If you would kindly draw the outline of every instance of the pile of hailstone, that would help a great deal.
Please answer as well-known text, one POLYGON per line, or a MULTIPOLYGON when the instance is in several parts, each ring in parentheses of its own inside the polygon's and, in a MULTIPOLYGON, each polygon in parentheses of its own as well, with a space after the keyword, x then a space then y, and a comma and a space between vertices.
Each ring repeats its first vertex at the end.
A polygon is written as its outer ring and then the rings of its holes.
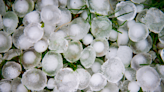
POLYGON ((15 0, 13 3, 8 1, 4 3, 4 1, 0 0, 0 64, 1 62, 0 69, 1 73, 0 82, 0 92, 30 92, 28 91, 37 92, 120 92, 137 92, 140 90, 147 92, 164 92, 164 65, 160 64, 151 64, 157 62, 164 61, 164 13, 157 8, 153 7, 147 8, 143 3, 150 3, 152 0, 15 0), (154 47, 152 35, 158 35, 156 51, 154 47))

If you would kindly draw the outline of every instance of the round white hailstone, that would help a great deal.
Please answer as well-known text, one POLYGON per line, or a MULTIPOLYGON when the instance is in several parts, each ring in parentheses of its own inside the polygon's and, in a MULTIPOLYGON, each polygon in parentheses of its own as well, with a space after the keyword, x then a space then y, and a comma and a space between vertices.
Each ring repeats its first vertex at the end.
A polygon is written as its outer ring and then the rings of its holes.
POLYGON ((7 82, 5 82, 7 83, 3 82, 1 83, 0 84, 0 91, 3 92, 11 92, 11 88, 12 88, 11 84, 7 82))
POLYGON ((92 91, 98 91, 102 89, 103 87, 104 89, 104 87, 107 83, 106 79, 104 78, 102 74, 98 73, 94 73, 96 74, 93 74, 90 80, 90 84, 89 85, 92 91))
POLYGON ((70 27, 70 34, 73 36, 75 36, 79 34, 81 30, 81 27, 77 24, 72 24, 70 27))
POLYGON ((34 44, 34 49, 38 52, 40 53, 45 51, 47 49, 48 45, 48 43, 47 42, 43 40, 40 40, 34 44))
POLYGON ((9 28, 13 26, 14 22, 14 20, 8 18, 4 18, 3 21, 3 23, 5 27, 9 27, 9 28))
POLYGON ((98 62, 94 62, 92 66, 91 67, 92 71, 95 73, 99 72, 100 69, 101 71, 101 64, 98 62))
POLYGON ((26 32, 26 36, 31 40, 35 40, 33 41, 35 42, 41 39, 43 35, 43 31, 41 31, 38 27, 32 26, 34 27, 30 27, 26 32))
POLYGON ((116 41, 117 40, 118 32, 116 32, 116 31, 112 29, 109 34, 109 40, 112 41, 116 41))
POLYGON ((52 55, 48 55, 48 56, 45 61, 47 62, 44 62, 43 66, 46 71, 54 71, 58 66, 58 62, 57 58, 56 58, 53 56, 52 55))
POLYGON ((32 51, 27 51, 29 52, 25 52, 23 56, 24 63, 29 64, 31 64, 35 61, 36 57, 35 53, 32 51))
POLYGON ((134 21, 136 20, 131 20, 127 22, 127 24, 128 28, 133 27, 133 24, 134 26, 136 22, 134 21))
POLYGON ((93 45, 93 49, 94 48, 96 52, 101 53, 104 49, 105 47, 103 42, 97 41, 99 42, 95 42, 93 45))
POLYGON ((70 0, 69 4, 70 2, 70 7, 73 9, 79 9, 82 5, 83 7, 83 3, 82 0, 70 0))
POLYGON ((29 8, 29 5, 27 1, 25 0, 20 0, 16 1, 16 2, 14 6, 16 7, 14 7, 17 12, 22 13, 27 12, 29 8))
POLYGON ((23 84, 19 84, 17 87, 17 88, 16 92, 28 92, 28 91, 24 85, 23 84))
POLYGON ((140 5, 136 5, 137 11, 137 13, 141 12, 144 8, 144 5, 142 4, 138 4, 140 5))
POLYGON ((42 15, 45 19, 46 20, 51 20, 52 19, 54 14, 53 11, 52 11, 48 9, 47 9, 43 11, 47 11, 43 14, 42 15))
POLYGON ((129 36, 128 36, 128 32, 124 29, 123 28, 119 28, 118 31, 120 31, 121 33, 118 33, 118 38, 117 38, 117 42, 119 47, 120 45, 127 45, 129 41, 129 36), (122 34, 121 34, 122 33, 122 34))
POLYGON ((19 48, 24 49, 24 50, 29 49, 32 45, 33 47, 33 43, 29 41, 27 37, 25 35, 21 35, 18 39, 18 44, 19 48))
POLYGON ((83 44, 87 45, 91 44, 93 40, 93 36, 90 34, 86 34, 88 35, 84 36, 83 40, 82 38, 83 44))
POLYGON ((25 17, 23 19, 23 24, 26 25, 30 24, 31 23, 39 23, 40 21, 39 12, 37 11, 33 11, 25 15, 25 17))
POLYGON ((0 35, 0 47, 4 47, 2 46, 6 45, 7 40, 5 36, 1 34, 0 35))
POLYGON ((143 67, 138 70, 137 69, 136 78, 139 86, 141 86, 143 90, 148 91, 154 91, 156 87, 158 87, 160 84, 161 79, 160 78, 158 74, 155 69, 149 66, 145 66, 143 67))
POLYGON ((18 75, 19 77, 20 71, 18 69, 11 66, 7 67, 6 67, 4 71, 5 72, 7 72, 8 76, 8 77, 12 79, 17 77, 18 75))
POLYGON ((138 92, 140 90, 140 86, 138 85, 136 81, 133 81, 129 82, 128 86, 128 90, 131 92, 138 92))
POLYGON ((138 42, 137 41, 136 47, 141 51, 145 50, 146 47, 147 49, 148 44, 147 40, 142 40, 138 42))
POLYGON ((54 89, 55 87, 55 79, 54 78, 50 78, 48 81, 47 86, 48 89, 54 89))
POLYGON ((79 51, 79 47, 77 45, 73 44, 74 45, 70 45, 69 48, 72 52, 72 53, 75 52, 73 53, 78 53, 79 51))

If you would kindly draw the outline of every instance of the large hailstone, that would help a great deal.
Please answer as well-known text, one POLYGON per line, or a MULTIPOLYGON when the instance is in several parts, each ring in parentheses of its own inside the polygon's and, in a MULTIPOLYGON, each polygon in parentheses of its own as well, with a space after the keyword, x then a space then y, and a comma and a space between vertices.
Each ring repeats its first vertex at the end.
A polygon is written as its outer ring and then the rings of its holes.
POLYGON ((37 91, 42 90, 46 87, 47 79, 47 77, 45 73, 39 69, 37 69, 33 68, 33 69, 26 70, 23 75, 21 80, 22 84, 26 86, 28 89, 37 91))
POLYGON ((117 3, 115 11, 116 12, 115 15, 116 16, 118 20, 122 21, 126 21, 127 19, 127 21, 132 20, 134 19, 137 11, 135 4, 128 1, 122 1, 119 3, 117 3))
POLYGON ((2 71, 2 76, 6 79, 13 79, 17 77, 21 74, 22 68, 20 64, 13 61, 9 61, 3 66, 2 71))
POLYGON ((156 87, 158 87, 160 84, 161 79, 160 79, 159 75, 155 69, 149 66, 145 66, 143 67, 138 70, 137 69, 136 78, 139 86, 143 88, 141 89, 144 91, 154 91, 156 87))
POLYGON ((90 80, 89 86, 92 91, 99 91, 104 88, 107 83, 107 81, 101 73, 97 73, 93 74, 90 80))
POLYGON ((39 53, 32 49, 28 49, 30 50, 26 50, 23 54, 24 55, 21 55, 19 62, 22 64, 25 69, 29 69, 34 67, 38 65, 40 63, 41 57, 41 53, 39 53))
POLYGON ((19 20, 18 22, 18 17, 13 11, 10 11, 6 12, 6 13, 3 17, 3 21, 4 31, 8 33, 9 34, 13 33, 13 31, 14 33, 16 28, 18 25, 19 20))
POLYGON ((85 21, 80 17, 75 19, 69 24, 69 34, 70 38, 77 41, 78 40, 82 39, 89 31, 90 27, 89 23, 85 21))
POLYGON ((41 21, 39 13, 41 12, 38 11, 31 11, 33 12, 29 12, 28 15, 27 13, 23 19, 23 24, 27 26, 28 24, 33 23, 39 23, 41 21))
POLYGON ((90 68, 93 64, 95 60, 96 56, 96 53, 93 47, 89 46, 85 48, 81 53, 80 61, 82 65, 86 68, 90 68))
POLYGON ((41 11, 41 18, 44 23, 54 26, 52 25, 55 25, 60 22, 61 18, 61 13, 60 9, 57 9, 59 8, 53 5, 48 5, 44 7, 43 7, 41 11))
POLYGON ((62 68, 64 69, 60 69, 55 77, 55 81, 57 88, 60 92, 72 92, 77 90, 78 89, 79 81, 78 77, 76 73, 77 72, 75 72, 70 68, 62 68))
POLYGON ((109 38, 109 34, 112 29, 112 23, 108 18, 103 16, 101 16, 93 18, 91 25, 91 33, 92 33, 94 37, 99 38, 109 38))
POLYGON ((93 40, 93 41, 91 45, 94 49, 96 53, 97 58, 98 57, 101 57, 105 55, 107 52, 109 48, 109 44, 107 40, 108 39, 97 39, 93 40))
POLYGON ((120 58, 116 57, 114 58, 108 59, 101 67, 103 75, 106 77, 109 82, 116 83, 120 80, 122 79, 120 78, 122 78, 125 71, 125 69, 124 65, 121 60, 120 58))
POLYGON ((35 44, 28 40, 28 39, 24 34, 23 29, 24 31, 24 27, 20 26, 21 27, 17 28, 17 30, 13 33, 12 38, 14 46, 18 48, 19 49, 27 50, 28 49, 32 46, 34 45, 32 44, 35 44))
POLYGON ((78 89, 82 90, 88 87, 91 76, 89 72, 86 70, 82 68, 76 70, 77 74, 77 75, 79 78, 79 84, 78 89))
POLYGON ((48 47, 48 41, 46 39, 42 39, 40 40, 34 44, 34 47, 35 51, 39 52, 40 53, 44 52, 48 47))
POLYGON ((134 42, 130 40, 129 43, 129 47, 132 49, 133 53, 137 54, 140 53, 144 53, 148 52, 151 48, 153 43, 152 40, 151 36, 148 36, 147 38, 138 42, 134 42))
POLYGON ((85 5, 85 0, 69 0, 67 1, 67 7, 68 7, 68 9, 70 9, 71 12, 74 14, 78 14, 82 12, 82 10, 80 10, 80 9, 83 9, 86 8, 84 6, 85 5), (79 10, 78 9, 79 9, 79 10))
POLYGON ((147 26, 141 23, 134 23, 134 25, 130 27, 129 28, 128 34, 131 41, 132 40, 134 42, 138 42, 147 38, 149 34, 149 31, 147 27, 145 27, 147 26))
POLYGON ((132 49, 128 46, 119 46, 118 50, 117 51, 117 57, 119 57, 123 63, 125 67, 128 67, 130 64, 132 58, 133 52, 132 54, 132 49))
POLYGON ((47 75, 52 76, 56 75, 56 74, 63 66, 63 60, 61 54, 57 53, 56 53, 53 51, 49 51, 49 53, 48 51, 44 57, 43 56, 42 65, 42 69, 47 75))
POLYGON ((33 44, 34 43, 38 41, 43 37, 44 33, 44 31, 42 27, 41 29, 41 24, 37 23, 33 23, 29 24, 29 25, 25 27, 24 31, 24 35, 28 38, 29 42, 30 40, 33 44))
POLYGON ((150 8, 147 12, 145 17, 144 18, 146 26, 148 27, 150 31, 156 33, 161 33, 159 32, 163 29, 164 25, 164 13, 160 10, 154 7, 150 8))
POLYGON ((12 44, 12 40, 11 36, 6 33, 7 32, 1 31, 0 32, 0 53, 6 52, 11 48, 12 44))
POLYGON ((12 86, 12 92, 28 92, 28 90, 21 82, 21 78, 18 77, 14 79, 13 80, 11 84, 12 86))
POLYGON ((81 54, 82 50, 83 50, 82 45, 80 41, 70 41, 69 44, 67 51, 66 51, 63 53, 64 57, 64 59, 65 57, 67 61, 71 62, 75 62, 80 59, 81 54))
POLYGON ((34 9, 34 1, 32 0, 15 0, 14 4, 12 6, 13 11, 20 17, 22 18, 23 17, 28 13, 34 9))
POLYGON ((11 82, 12 81, 7 79, 3 79, 1 80, 0 81, 0 91, 3 92, 11 92, 12 87, 11 82))
POLYGON ((112 12, 110 4, 108 0, 86 0, 87 7, 89 8, 92 13, 104 15, 108 15, 111 10, 112 12))
POLYGON ((146 53, 141 53, 136 55, 132 58, 131 63, 131 68, 135 69, 136 70, 137 70, 142 67, 141 64, 148 64, 148 65, 152 63, 152 56, 150 54, 146 53))

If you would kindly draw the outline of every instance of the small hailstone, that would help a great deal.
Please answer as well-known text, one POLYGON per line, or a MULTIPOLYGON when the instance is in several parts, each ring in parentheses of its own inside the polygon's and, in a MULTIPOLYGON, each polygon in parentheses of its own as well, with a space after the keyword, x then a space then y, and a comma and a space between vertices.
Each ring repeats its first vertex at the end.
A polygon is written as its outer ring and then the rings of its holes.
POLYGON ((23 73, 21 81, 23 85, 25 85, 28 89, 37 91, 42 90, 46 87, 47 77, 45 73, 39 69, 34 69, 36 68, 27 70, 23 73))
POLYGON ((11 82, 11 80, 3 79, 0 81, 0 91, 3 92, 11 92, 12 87, 11 82))
POLYGON ((2 70, 2 74, 5 79, 13 79, 19 76, 22 70, 21 65, 20 64, 13 61, 11 61, 7 62, 3 67, 2 70))
POLYGON ((93 36, 90 34, 86 34, 88 35, 84 36, 83 40, 82 38, 83 44, 88 45, 91 43, 92 43, 93 39, 93 36))
POLYGON ((144 91, 154 91, 156 87, 158 87, 160 84, 161 79, 160 79, 159 75, 155 69, 149 66, 145 66, 143 67, 138 70, 137 69, 136 77, 138 85, 141 86, 144 91))
POLYGON ((49 53, 48 51, 44 57, 43 56, 42 63, 42 69, 47 75, 52 76, 56 75, 56 74, 59 70, 59 69, 63 67, 63 62, 61 54, 57 53, 52 52, 54 51, 49 51, 49 53))
POLYGON ((140 86, 138 85, 136 81, 133 81, 129 82, 128 86, 128 90, 131 92, 138 92, 140 90, 140 86))
POLYGON ((118 36, 118 33, 114 30, 112 29, 109 34, 109 40, 112 41, 116 41, 118 36))
POLYGON ((55 79, 54 78, 50 78, 48 81, 47 86, 48 89, 54 89, 55 87, 55 79))
POLYGON ((99 53, 103 51, 105 47, 103 42, 95 42, 93 45, 93 49, 94 47, 95 51, 99 53))
POLYGON ((121 32, 122 33, 118 33, 117 43, 119 46, 122 45, 127 45, 129 40, 128 31, 122 28, 120 28, 117 30, 121 32))
POLYGON ((136 22, 134 21, 136 20, 131 20, 127 22, 127 26, 128 28, 133 27, 133 24, 134 26, 136 22))
POLYGON ((118 48, 116 47, 109 47, 109 49, 105 57, 106 60, 109 59, 116 57, 118 48))
POLYGON ((17 88, 16 92, 28 92, 28 91, 24 85, 23 84, 19 84, 17 87, 17 88))
POLYGON ((20 1, 22 0, 17 0, 15 4, 13 5, 16 7, 14 7, 17 12, 23 13, 28 11, 29 6, 27 1, 26 0, 20 1))
POLYGON ((94 62, 92 66, 91 67, 92 71, 95 73, 96 73, 100 72, 101 68, 101 63, 97 62, 94 62))
POLYGON ((23 54, 24 63, 29 64, 31 64, 35 61, 36 57, 35 53, 33 51, 29 51, 23 54))
POLYGON ((84 20, 85 20, 89 17, 88 16, 87 10, 84 10, 81 15, 84 20))
POLYGON ((140 5, 136 5, 137 11, 137 13, 141 12, 142 10, 143 12, 144 6, 143 4, 138 4, 140 5))
POLYGON ((44 40, 40 40, 34 44, 34 49, 38 52, 40 53, 45 51, 47 49, 48 45, 48 43, 44 40))
POLYGON ((64 8, 65 8, 67 4, 67 0, 59 0, 59 7, 64 8))
POLYGON ((34 43, 38 41, 43 37, 44 33, 43 27, 42 29, 41 26, 39 23, 32 23, 30 24, 29 25, 25 27, 24 31, 24 35, 28 38, 28 40, 34 43))
POLYGON ((107 81, 103 76, 101 73, 97 73, 93 74, 90 80, 89 87, 90 87, 92 91, 99 91, 104 88, 107 83, 107 81))
POLYGON ((25 17, 23 19, 23 24, 26 25, 30 24, 31 23, 39 23, 40 22, 40 18, 39 13, 38 11, 33 11, 25 15, 25 17))

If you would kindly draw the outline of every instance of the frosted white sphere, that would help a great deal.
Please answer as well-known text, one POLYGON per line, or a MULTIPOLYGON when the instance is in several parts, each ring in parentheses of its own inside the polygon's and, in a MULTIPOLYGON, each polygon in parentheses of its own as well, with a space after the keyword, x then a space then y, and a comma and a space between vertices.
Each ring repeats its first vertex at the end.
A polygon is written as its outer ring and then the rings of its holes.
POLYGON ((90 34, 86 34, 88 35, 84 36, 83 40, 82 38, 83 44, 88 45, 91 43, 92 43, 93 39, 93 36, 90 34))
POLYGON ((31 64, 35 61, 36 57, 35 53, 31 51, 27 51, 29 52, 25 52, 23 56, 24 62, 27 64, 31 64))
POLYGON ((38 52, 40 53, 45 51, 47 49, 48 45, 48 43, 47 42, 43 40, 40 40, 34 44, 34 49, 38 52))
POLYGON ((98 41, 100 42, 95 42, 93 45, 93 49, 94 47, 95 51, 99 53, 103 51, 105 47, 104 44, 105 43, 98 41))
POLYGON ((50 78, 48 81, 47 86, 48 89, 51 89, 55 88, 55 79, 54 78, 50 78))
POLYGON ((15 5, 15 10, 18 12, 23 13, 28 11, 29 7, 28 2, 25 0, 19 0, 15 3, 14 7, 15 5))
POLYGON ((140 90, 140 86, 138 85, 136 81, 133 81, 129 82, 128 86, 128 90, 131 92, 138 92, 140 90))

